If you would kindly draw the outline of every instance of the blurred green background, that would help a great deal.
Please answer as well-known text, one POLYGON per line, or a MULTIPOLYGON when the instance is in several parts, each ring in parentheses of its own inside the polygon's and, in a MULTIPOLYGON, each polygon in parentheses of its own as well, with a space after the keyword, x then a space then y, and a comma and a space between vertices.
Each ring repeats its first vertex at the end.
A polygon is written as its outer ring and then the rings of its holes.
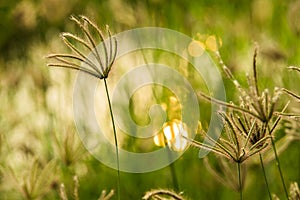
MULTIPOLYGON (((106 167, 87 153, 81 145, 77 135, 72 112, 72 94, 76 72, 62 69, 47 68, 45 56, 50 53, 67 51, 58 37, 62 31, 75 32, 74 24, 69 20, 69 16, 83 14, 96 21, 101 28, 108 24, 113 33, 116 33, 138 27, 152 26, 169 28, 183 33, 193 38, 198 33, 218 36, 222 39, 221 55, 232 71, 245 83, 245 73, 250 72, 255 41, 259 46, 259 56, 258 61, 260 86, 272 89, 274 86, 285 87, 299 94, 300 77, 285 68, 290 65, 300 66, 300 0, 275 1, 253 0, 184 1, 150 0, 143 1, 133 0, 129 1, 111 0, 98 1, 42 0, 7 1, 3 0, 0 4, 0 169, 0 199, 29 199, 30 193, 36 198, 45 199, 59 199, 59 184, 64 183, 68 194, 72 197, 73 175, 77 175, 80 183, 79 192, 81 199, 97 199, 103 190, 116 189, 116 171, 106 167), (29 193, 28 188, 34 191, 29 193)), ((237 199, 239 194, 218 182, 204 166, 202 159, 198 159, 198 149, 190 148, 174 164, 180 189, 189 199, 237 199)), ((121 199, 140 199, 147 190, 158 188, 173 188, 172 179, 169 167, 154 172, 142 174, 121 173, 121 199)), ((300 182, 300 158, 299 141, 293 141, 280 156, 287 185, 292 181, 300 182)), ((244 190, 245 199, 267 199, 267 194, 259 165, 252 164, 247 168, 248 172, 244 190)), ((272 192, 282 197, 283 191, 274 161, 266 163, 267 172, 272 192)), ((229 101, 235 97, 231 82, 225 81, 229 101)), ((298 112, 297 104, 292 102, 291 107, 298 112)), ((203 118, 204 124, 208 119, 203 118)))

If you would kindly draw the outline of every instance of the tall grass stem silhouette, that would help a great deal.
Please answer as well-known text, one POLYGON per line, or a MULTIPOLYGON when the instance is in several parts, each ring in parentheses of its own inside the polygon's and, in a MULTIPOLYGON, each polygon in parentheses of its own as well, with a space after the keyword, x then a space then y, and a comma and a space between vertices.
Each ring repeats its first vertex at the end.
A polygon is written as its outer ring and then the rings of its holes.
POLYGON ((272 196, 270 190, 267 178, 265 169, 263 161, 262 155, 263 154, 259 153, 260 163, 262 170, 263 175, 265 183, 267 188, 269 199, 272 200, 272 196))
POLYGON ((239 191, 240 200, 244 199, 243 198, 243 194, 242 189, 243 188, 242 186, 242 182, 241 178, 242 180, 241 173, 241 163, 239 162, 237 162, 237 170, 238 176, 239 188, 238 187, 239 191))
POLYGON ((111 104, 109 92, 107 84, 106 78, 104 78, 105 89, 109 106, 110 113, 112 125, 113 129, 115 145, 116 154, 117 164, 118 181, 117 184, 118 196, 118 200, 120 200, 120 176, 119 157, 118 144, 117 135, 116 131, 114 118, 112 109, 112 105, 111 104))

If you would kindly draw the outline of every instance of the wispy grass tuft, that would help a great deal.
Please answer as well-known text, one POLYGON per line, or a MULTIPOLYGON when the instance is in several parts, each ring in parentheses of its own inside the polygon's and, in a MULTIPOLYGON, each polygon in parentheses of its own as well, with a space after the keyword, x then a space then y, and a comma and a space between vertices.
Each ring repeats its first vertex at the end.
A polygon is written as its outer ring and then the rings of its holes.
POLYGON ((55 174, 57 169, 57 164, 55 160, 52 160, 45 164, 45 165, 41 163, 38 159, 35 159, 32 164, 30 172, 22 175, 15 173, 15 170, 11 167, 9 167, 8 172, 9 174, 12 178, 16 185, 16 189, 20 191, 24 199, 29 200, 42 198, 50 189, 50 186, 53 182, 55 178, 55 174))

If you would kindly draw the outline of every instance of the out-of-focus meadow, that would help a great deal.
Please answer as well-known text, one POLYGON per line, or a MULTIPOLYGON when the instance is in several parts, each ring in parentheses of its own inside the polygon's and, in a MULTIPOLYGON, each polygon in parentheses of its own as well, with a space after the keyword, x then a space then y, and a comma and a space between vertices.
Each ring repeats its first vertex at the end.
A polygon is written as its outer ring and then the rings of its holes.
MULTIPOLYGON (((0 199, 60 199, 60 184, 63 183, 70 200, 74 195, 73 189, 77 183, 72 180, 76 174, 79 181, 79 199, 97 199, 103 191, 117 190, 117 172, 103 165, 87 152, 80 142, 73 119, 73 88, 77 72, 58 68, 47 68, 45 56, 50 53, 68 51, 58 34, 66 31, 76 33, 77 29, 69 19, 71 14, 78 15, 82 14, 94 20, 101 28, 108 24, 113 34, 139 27, 165 27, 183 33, 193 38, 197 38, 197 34, 217 35, 223 41, 219 51, 224 61, 235 75, 246 85, 245 73, 251 73, 252 59, 255 43, 259 45, 258 66, 259 87, 263 88, 284 87, 299 94, 300 75, 287 69, 288 66, 300 66, 300 0, 274 1, 255 0, 249 1, 228 0, 211 1, 207 0, 199 1, 136 0, 124 1, 120 0, 90 1, 47 0, 33 1, 27 0, 19 1, 13 0, 0 2, 0 199)), ((190 148, 173 164, 180 189, 188 199, 238 199, 238 194, 227 185, 219 182, 208 170, 203 160, 198 158, 198 149, 190 148)), ((157 171, 141 174, 121 173, 121 199, 141 199, 147 190, 161 188, 173 189, 172 174, 169 167, 157 171)), ((290 134, 279 156, 287 185, 295 181, 300 183, 300 170, 299 125, 295 122, 285 122, 274 136, 280 138, 290 134), (285 126, 294 129, 289 131, 284 130, 285 126)), ((253 161, 248 166, 243 190, 245 199, 268 199, 262 173, 258 162, 253 161)), ((269 180, 271 192, 283 198, 282 185, 273 159, 268 159, 265 164, 267 176, 269 180)), ((137 101, 138 108, 134 108, 135 120, 140 119, 142 124, 147 122, 143 103, 137 101)), ((228 101, 236 98, 234 85, 224 77, 228 101)), ((209 114, 203 113, 211 107, 203 102, 201 109, 201 122, 204 128, 209 121, 209 114)), ((138 144, 126 138, 121 143, 122 147, 134 151, 140 151, 138 144)), ((292 99, 287 111, 299 114, 299 103, 292 99)), ((168 93, 163 93, 160 103, 172 107, 172 99, 168 93)), ((111 71, 112 82, 117 80, 118 65, 122 65, 121 60, 111 71)), ((197 85, 197 75, 191 79, 197 90, 202 90, 201 83, 197 85)), ((107 98, 100 96, 97 101, 101 104, 107 105, 107 98)), ((154 145, 145 147, 147 152, 156 147, 154 145)), ((145 100, 147 109, 152 102, 145 100)), ((172 64, 172 60, 165 63, 172 64)), ((159 59, 165 56, 159 55, 159 59)))

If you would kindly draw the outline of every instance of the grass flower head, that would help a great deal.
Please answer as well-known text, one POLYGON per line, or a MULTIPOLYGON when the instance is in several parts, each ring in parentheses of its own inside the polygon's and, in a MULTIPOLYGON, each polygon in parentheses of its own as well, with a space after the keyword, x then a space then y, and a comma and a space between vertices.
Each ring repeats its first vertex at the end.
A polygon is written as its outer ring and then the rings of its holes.
POLYGON ((83 37, 80 37, 71 33, 66 32, 60 34, 61 38, 65 44, 72 52, 71 54, 60 53, 52 54, 48 55, 47 58, 57 61, 48 63, 47 66, 68 68, 78 70, 86 73, 100 79, 104 79, 107 78, 116 57, 117 51, 117 42, 116 38, 111 36, 111 33, 108 26, 106 26, 106 32, 108 36, 107 42, 101 30, 91 20, 84 16, 74 17, 76 16, 71 16, 70 19, 75 22, 83 33, 83 37), (75 46, 72 41, 77 43, 90 52, 92 56, 89 56, 75 46), (103 49, 104 55, 100 54, 100 50, 97 46, 95 38, 97 37, 103 44, 103 49), (91 34, 95 32, 97 36, 96 37, 91 34))

